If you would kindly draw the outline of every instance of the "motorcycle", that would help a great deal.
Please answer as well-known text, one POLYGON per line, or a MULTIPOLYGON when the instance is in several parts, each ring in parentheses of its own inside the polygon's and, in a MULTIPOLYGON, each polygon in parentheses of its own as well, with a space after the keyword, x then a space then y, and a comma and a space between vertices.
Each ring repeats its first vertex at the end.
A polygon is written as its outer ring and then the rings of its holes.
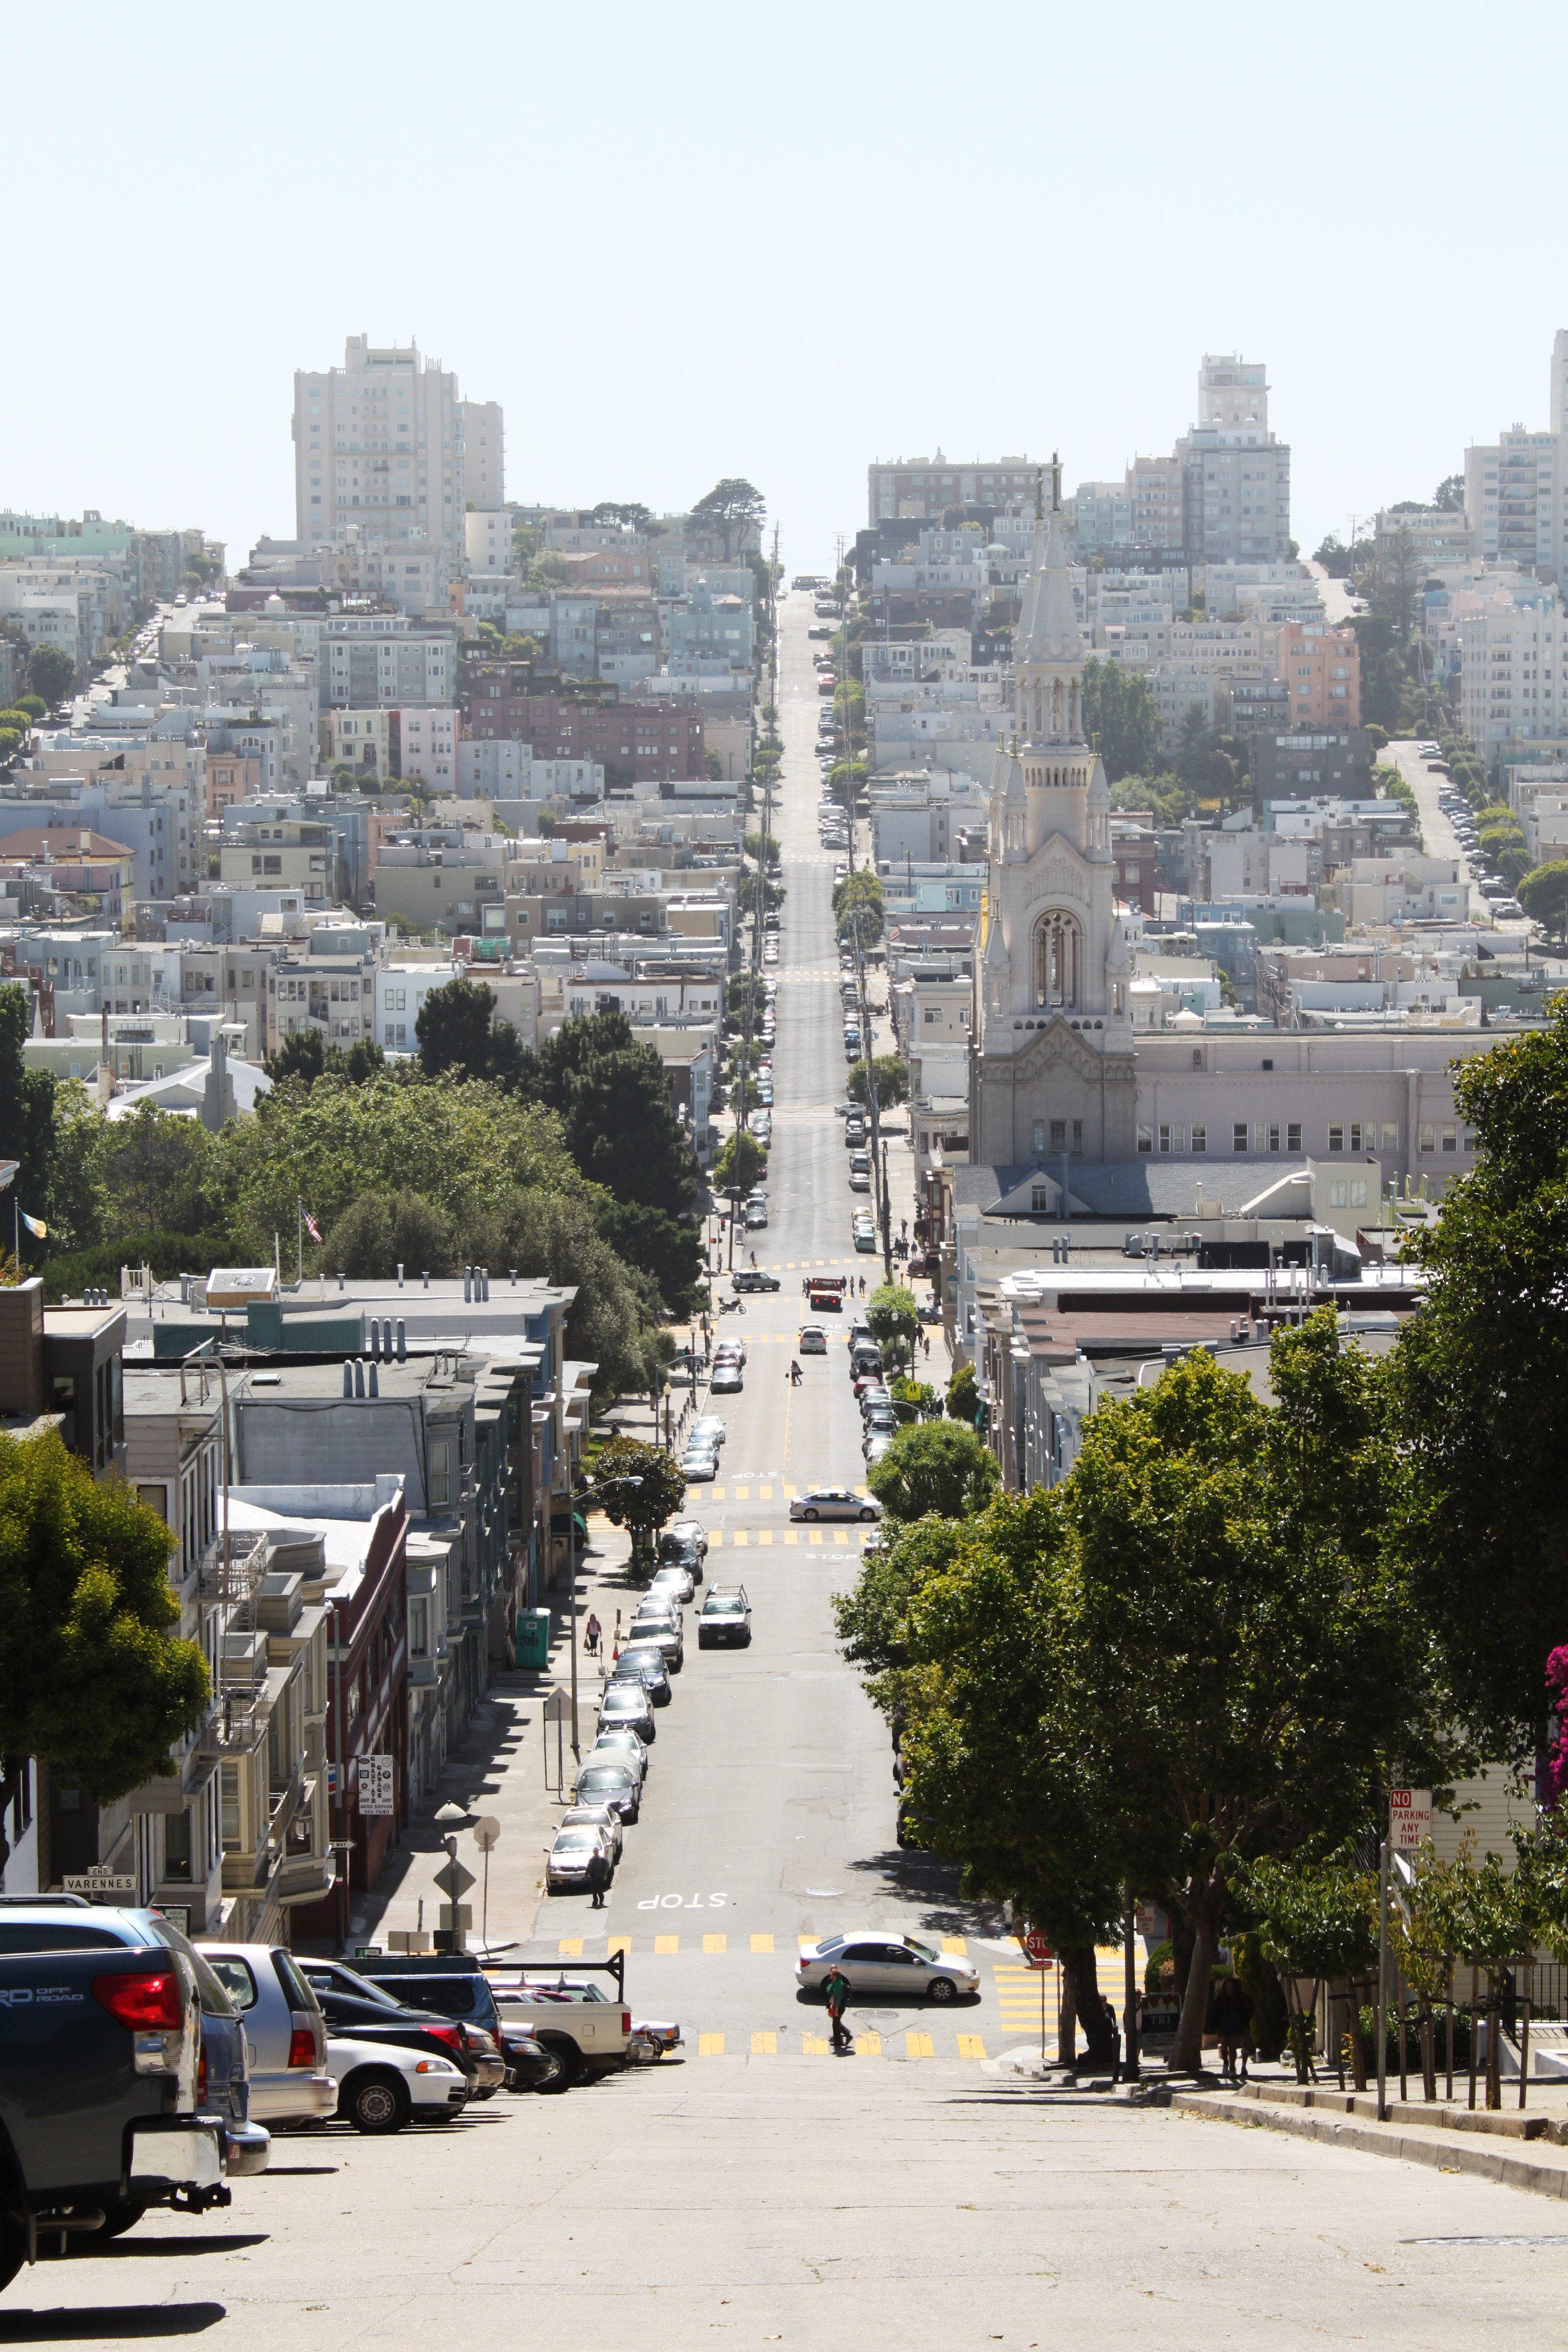
POLYGON ((742 1299, 737 1297, 721 1297, 719 1302, 720 1313, 724 1314, 734 1312, 743 1316, 746 1310, 742 1299))

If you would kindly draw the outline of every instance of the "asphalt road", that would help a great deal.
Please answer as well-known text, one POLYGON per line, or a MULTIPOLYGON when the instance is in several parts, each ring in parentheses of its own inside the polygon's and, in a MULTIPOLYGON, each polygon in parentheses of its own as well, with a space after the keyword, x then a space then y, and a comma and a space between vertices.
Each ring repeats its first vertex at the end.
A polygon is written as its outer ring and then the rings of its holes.
MULTIPOLYGON (((1415 739, 1390 741, 1386 756, 1394 763, 1414 792, 1417 803, 1424 855, 1436 859, 1458 859, 1467 877, 1470 869, 1448 817, 1440 805, 1439 793, 1446 781, 1422 760, 1415 739)), ((1472 883, 1468 893, 1471 919, 1490 924, 1492 918, 1487 902, 1472 883)))

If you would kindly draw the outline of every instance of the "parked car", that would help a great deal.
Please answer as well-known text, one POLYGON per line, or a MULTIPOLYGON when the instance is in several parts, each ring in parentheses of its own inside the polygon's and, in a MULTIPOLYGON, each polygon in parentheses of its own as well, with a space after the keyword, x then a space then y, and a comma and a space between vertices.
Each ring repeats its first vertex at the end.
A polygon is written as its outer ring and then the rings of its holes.
POLYGON ((300 1956, 300 1967, 321 2010, 330 2038, 347 2037, 373 2042, 388 2042, 447 2057, 467 2075, 469 2094, 499 2088, 506 2069, 498 2051, 492 2058, 461 2022, 445 2018, 437 2012, 405 2004, 343 1964, 300 1956))
POLYGON ((604 1803, 616 1811, 625 1826, 636 1825, 640 1813, 641 1775, 634 1765, 622 1757, 596 1748, 585 1757, 576 1775, 572 1794, 573 1804, 604 1803))
POLYGON ((669 1671, 679 1673, 683 1663, 684 1649, 682 1616, 678 1605, 648 1597, 644 1600, 633 1619, 627 1636, 629 1644, 647 1639, 658 1644, 669 1671))
POLYGON ((879 1994, 897 2000, 928 1999, 940 2003, 979 1995, 979 1971, 970 1961, 945 1955, 916 1937, 889 1936, 885 1930, 837 1934, 801 1949, 795 1967, 797 1990, 807 1994, 819 1991, 829 1968, 837 1963, 849 1981, 851 1994, 879 1994))
POLYGON ((722 1645, 749 1645, 752 1639, 752 1619, 748 1595, 743 1586, 713 1586, 705 1597, 698 1621, 699 1649, 722 1645))
POLYGON ((701 1522, 693 1517, 683 1517, 673 1522, 664 1531, 660 1538, 658 1557, 661 1561, 682 1557, 682 1553, 675 1549, 666 1551, 666 1546, 689 1546, 696 1553, 700 1560, 705 1560, 708 1550, 708 1534, 701 1522))
POLYGON ((718 1476, 718 1457, 716 1449, 710 1448, 687 1449, 681 1462, 681 1471, 688 1483, 700 1483, 711 1482, 718 1476))
POLYGON ((832 1519, 878 1520, 882 1517, 882 1507, 875 1498, 859 1496, 853 1489, 824 1486, 806 1488, 789 1504, 789 1517, 794 1521, 812 1521, 832 1519))
POLYGON ((682 1561, 664 1564, 657 1569, 648 1588, 650 1595, 667 1591, 683 1606, 695 1598, 695 1580, 689 1567, 682 1561))
POLYGON ((870 1189, 870 1178, 868 1171, 863 1168, 858 1169, 852 1166, 848 1177, 849 1189, 860 1192, 868 1192, 870 1189))
POLYGON ((618 1864, 624 1851, 624 1828, 619 1816, 612 1808, 605 1805, 593 1804, 569 1807, 562 1817, 561 1827, 586 1824, 605 1829, 610 1839, 612 1860, 618 1864))
POLYGON ((582 1822, 560 1827, 546 1848, 545 1893, 580 1892, 589 1885, 589 1872, 595 1857, 599 1855, 612 1870, 615 1864, 608 1834, 603 1828, 582 1822))
POLYGON ((668 1705, 671 1695, 669 1677, 660 1651, 654 1643, 639 1643, 623 1650, 610 1678, 612 1682, 623 1680, 639 1683, 655 1706, 668 1705))
POLYGON ((868 1436, 862 1448, 868 1471, 885 1457, 893 1441, 891 1435, 879 1432, 868 1436))
POLYGON ((495 1997, 504 2019, 528 2031, 557 2059, 561 2071, 555 2078, 538 2086, 550 2094, 564 2093, 579 2082, 619 2069, 626 2063, 632 2030, 630 2014, 617 1990, 611 1996, 588 1977, 552 1974, 497 1980, 495 1997))
MULTIPOLYGON (((693 1422, 688 1437, 709 1441, 721 1450, 727 1436, 727 1426, 721 1416, 708 1414, 700 1416, 693 1422)), ((720 1343, 715 1354, 715 1366, 736 1362, 743 1365, 746 1360, 743 1342, 727 1340, 720 1343)))
POLYGON ((742 1369, 733 1362, 715 1365, 710 1383, 710 1393, 714 1394, 731 1394, 742 1392, 743 1385, 742 1369))
POLYGON ((630 1727, 646 1744, 652 1742, 656 1736, 653 1703, 639 1678, 637 1682, 612 1681, 605 1686, 600 1704, 599 1721, 604 1726, 630 1727))
POLYGON ((472 2037, 507 2055, 501 2021, 479 1959, 469 1954, 372 1954, 356 1956, 354 1969, 397 2000, 461 2023, 472 2037))
POLYGON ((79 1896, 46 1895, 0 1906, 0 2112, 12 2163, 7 2210, 0 2214, 0 2286, 43 2244, 84 2252, 134 2226, 150 2206, 176 2203, 195 2213, 230 2201, 224 2177, 248 2177, 268 2166, 270 2137, 248 2114, 248 2058, 243 2026, 221 1982, 189 1941, 155 1912, 93 1907, 79 1896))
POLYGON ((589 1759, 623 1764, 632 1770, 640 1787, 646 1779, 650 1759, 647 1746, 637 1733, 627 1727, 601 1727, 596 1733, 594 1746, 589 1752, 589 1759))
POLYGON ((250 2111, 254 2119, 270 2126, 314 2122, 336 2111, 340 2086, 327 2064, 327 2030, 320 2007, 293 1955, 279 1945, 205 1942, 198 1947, 240 2014, 249 2042, 250 2111))
POLYGON ((866 1415, 862 1451, 868 1457, 873 1440, 882 1438, 891 1442, 898 1430, 897 1416, 889 1407, 875 1407, 866 1415))
POLYGON ((736 1291, 749 1293, 778 1291, 781 1286, 780 1278, 761 1269, 741 1268, 735 1270, 731 1277, 732 1286, 736 1291))
POLYGON ((401 2046, 332 2035, 327 2042, 326 2064, 337 2088, 337 2115, 365 2135, 383 2136, 401 2131, 412 2121, 430 2123, 449 2121, 461 2113, 470 2095, 466 2077, 452 2061, 401 2046))

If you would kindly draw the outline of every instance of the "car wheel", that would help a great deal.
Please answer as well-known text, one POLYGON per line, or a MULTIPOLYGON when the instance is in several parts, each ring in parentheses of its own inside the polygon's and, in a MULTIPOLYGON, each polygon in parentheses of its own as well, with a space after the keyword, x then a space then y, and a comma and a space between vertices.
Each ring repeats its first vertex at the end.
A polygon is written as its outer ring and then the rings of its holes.
POLYGON ((363 2135, 385 2136, 402 2130, 410 2119, 411 2103, 406 2085, 398 2075, 389 2070, 369 2072, 351 2076, 340 2095, 339 2110, 363 2135))
POLYGON ((945 2003, 953 2000, 956 1993, 956 1986, 952 1979, 944 1976, 939 1976, 931 1980, 928 1988, 929 1997, 933 2002, 945 2003))
POLYGON ((547 2091, 555 2085, 563 2070, 559 2055, 553 2048, 547 2048, 546 2056, 549 2062, 547 2070, 542 2073, 534 2082, 527 2085, 519 2084, 517 2088, 540 2092, 547 2091))
POLYGON ((143 2204, 134 2201, 119 2201, 104 2206, 105 2219, 102 2230, 92 2234, 101 2240, 117 2238, 133 2227, 143 2216, 147 2209, 143 2204))
POLYGON ((542 2094, 554 2095, 563 2095, 575 2085, 581 2076, 583 2066, 582 2054, 574 2043, 563 2038, 540 2036, 542 2044, 558 2062, 558 2072, 537 2086, 542 2094))
POLYGON ((870 1507, 865 1507, 860 1510, 858 1517, 863 1521, 873 1521, 877 1515, 870 1507))
POLYGON ((26 2263, 27 2247, 26 2234, 19 2220, 9 2214, 0 2217, 0 2290, 9 2284, 26 2263))
POLYGON ((815 1522, 818 1519, 819 1514, 816 1508, 808 1508, 803 1512, 803 1517, 809 1522, 815 1522))

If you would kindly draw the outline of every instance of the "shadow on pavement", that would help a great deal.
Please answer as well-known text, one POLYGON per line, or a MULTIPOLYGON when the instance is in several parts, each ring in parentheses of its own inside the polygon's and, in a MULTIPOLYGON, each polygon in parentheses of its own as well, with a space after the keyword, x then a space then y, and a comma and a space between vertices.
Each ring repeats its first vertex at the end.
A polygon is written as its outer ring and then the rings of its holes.
POLYGON ((99 2248, 82 2249, 82 2255, 72 2259, 118 2260, 163 2256, 187 2256, 233 2252, 270 2242, 269 2232, 233 2233, 207 2236, 194 2234, 175 2236, 123 2236, 99 2248))
POLYGON ((56 2308, 48 2311, 0 2310, 0 2342, 58 2342, 100 2339, 137 2340, 204 2332, 229 2315, 222 2304, 205 2301, 178 2305, 87 2306, 75 2309, 56 2308))

